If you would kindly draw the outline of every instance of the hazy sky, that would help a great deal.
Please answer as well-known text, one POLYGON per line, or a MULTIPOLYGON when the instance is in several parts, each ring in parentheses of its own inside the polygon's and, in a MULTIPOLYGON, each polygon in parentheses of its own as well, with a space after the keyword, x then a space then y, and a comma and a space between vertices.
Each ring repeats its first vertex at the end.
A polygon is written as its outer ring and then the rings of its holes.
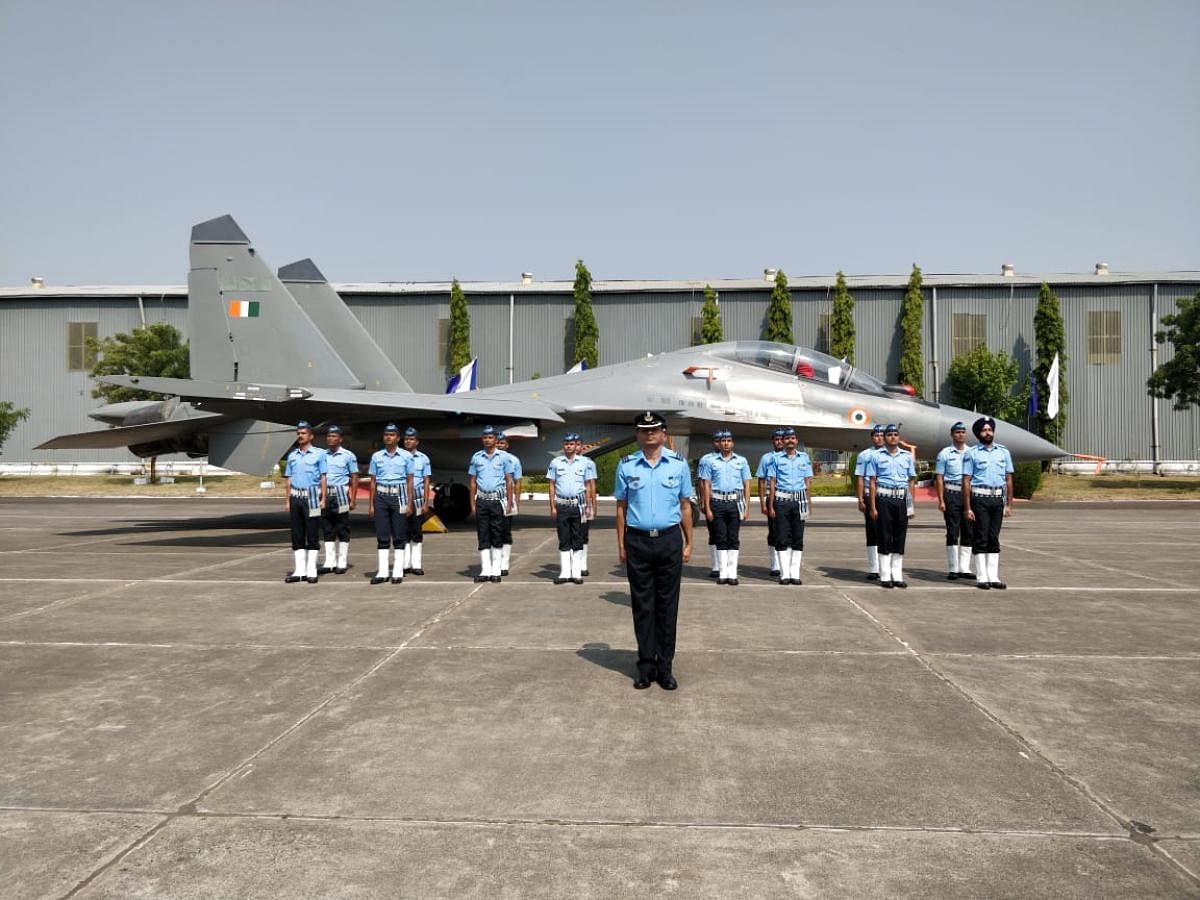
POLYGON ((139 0, 0 0, 0 286, 20 286, 39 274, 50 284, 180 284, 186 282, 188 230, 198 221, 231 212, 274 267, 310 255, 331 280, 514 280, 526 269, 540 279, 569 278, 580 256, 598 279, 753 277, 772 265, 795 275, 906 273, 914 260, 927 272, 995 272, 1008 260, 1021 272, 1084 272, 1103 259, 1116 271, 1200 270, 1200 3, 1195 0, 690 3, 306 2, 139 0))

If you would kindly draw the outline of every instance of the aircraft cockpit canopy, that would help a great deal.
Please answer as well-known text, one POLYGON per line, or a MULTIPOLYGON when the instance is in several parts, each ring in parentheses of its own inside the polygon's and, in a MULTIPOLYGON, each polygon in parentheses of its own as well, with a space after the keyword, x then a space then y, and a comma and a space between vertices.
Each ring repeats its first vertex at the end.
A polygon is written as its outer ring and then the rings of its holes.
POLYGON ((762 341, 743 341, 734 343, 733 352, 734 358, 739 362, 775 371, 788 373, 803 378, 862 392, 884 394, 885 388, 882 382, 829 355, 807 348, 762 341))

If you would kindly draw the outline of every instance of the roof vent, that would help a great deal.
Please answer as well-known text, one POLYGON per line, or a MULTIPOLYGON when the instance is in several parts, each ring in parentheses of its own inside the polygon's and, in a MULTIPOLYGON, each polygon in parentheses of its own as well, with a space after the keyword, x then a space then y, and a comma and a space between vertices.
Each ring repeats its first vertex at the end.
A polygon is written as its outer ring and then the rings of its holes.
POLYGON ((31 286, 35 289, 43 289, 45 286, 45 282, 43 277, 39 276, 33 276, 31 279, 31 286))
POLYGON ((1007 277, 1013 277, 1015 274, 1015 266, 1011 263, 1003 263, 1001 267, 1001 275, 1007 277))
POLYGON ((533 280, 533 272, 521 272, 521 283, 524 285, 528 285, 532 284, 533 280))
POLYGON ((1108 262, 1097 262, 1095 265, 1095 275, 1100 276, 1105 276, 1109 274, 1108 262))
POLYGON ((778 269, 774 268, 765 268, 763 271, 763 276, 765 280, 770 281, 774 281, 776 277, 778 269))

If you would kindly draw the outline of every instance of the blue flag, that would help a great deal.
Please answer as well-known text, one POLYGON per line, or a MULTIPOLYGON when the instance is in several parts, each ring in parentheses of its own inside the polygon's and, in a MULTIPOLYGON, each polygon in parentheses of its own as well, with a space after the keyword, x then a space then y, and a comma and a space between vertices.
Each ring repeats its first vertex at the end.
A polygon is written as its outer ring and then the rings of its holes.
POLYGON ((1036 377, 1035 373, 1031 371, 1030 376, 1030 396, 1027 411, 1028 417, 1032 419, 1038 415, 1039 405, 1036 377))
POLYGON ((449 379, 447 386, 446 393, 451 394, 470 391, 477 389, 477 364, 478 358, 474 358, 468 363, 456 374, 449 379))

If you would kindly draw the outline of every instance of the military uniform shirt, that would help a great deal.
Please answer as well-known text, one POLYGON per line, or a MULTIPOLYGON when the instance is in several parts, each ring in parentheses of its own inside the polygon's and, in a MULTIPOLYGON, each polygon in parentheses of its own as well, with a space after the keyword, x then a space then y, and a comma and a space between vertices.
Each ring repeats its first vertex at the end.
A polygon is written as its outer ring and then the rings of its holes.
POLYGON ((587 467, 585 474, 585 481, 595 481, 597 478, 597 469, 595 461, 589 457, 584 457, 587 467))
POLYGON ((990 450, 982 443, 972 446, 964 456, 962 473, 971 476, 971 487, 1006 488, 1006 475, 1014 471, 1011 455, 1005 446, 993 442, 990 450))
POLYGON ((414 491, 416 498, 420 499, 424 497, 424 484, 431 476, 431 462, 429 457, 424 453, 418 450, 410 451, 412 456, 412 471, 414 483, 414 491))
POLYGON ((320 485, 320 475, 328 473, 327 454, 325 450, 311 446, 304 450, 296 447, 288 454, 285 475, 289 479, 290 487, 297 489, 305 489, 320 485))
POLYGON ((963 471, 963 462, 966 454, 970 451, 970 447, 964 447, 963 451, 959 451, 951 444, 940 451, 936 459, 935 468, 935 473, 943 476, 945 482, 951 484, 960 484, 963 471))
POLYGON ((810 458, 806 452, 798 450, 794 457, 783 451, 774 452, 767 462, 767 477, 775 479, 775 490, 793 493, 806 490, 806 478, 814 477, 810 458))
POLYGON ((751 478, 748 461, 744 456, 734 453, 726 460, 719 452, 701 458, 698 468, 698 479, 705 481, 709 481, 714 492, 720 493, 741 492, 745 482, 751 478))
POLYGON ((555 494, 562 497, 580 497, 584 492, 587 480, 590 460, 577 455, 573 460, 569 460, 566 455, 559 455, 552 460, 548 468, 546 478, 553 482, 555 494))
POLYGON ((626 523, 629 527, 645 530, 664 529, 678 525, 681 519, 680 500, 694 497, 688 466, 677 454, 664 449, 657 465, 651 466, 641 450, 625 457, 618 466, 615 479, 614 496, 618 501, 627 501, 626 523))
POLYGON ((511 465, 511 471, 514 481, 518 481, 523 478, 523 467, 518 457, 509 451, 500 451, 509 457, 511 465))
POLYGON ((477 491, 491 493, 505 490, 505 474, 512 475, 514 457, 503 451, 495 450, 491 456, 481 449, 473 455, 468 468, 468 474, 477 477, 477 491))
POLYGON ((372 455, 369 465, 369 474, 373 476, 379 485, 404 485, 408 474, 413 472, 413 456, 401 447, 393 455, 385 449, 378 450, 372 455))
POLYGON ((883 449, 872 454, 865 466, 864 475, 868 478, 875 475, 879 488, 899 488, 907 486, 910 478, 916 478, 914 459, 909 451, 901 449, 894 455, 883 449))
POLYGON ((328 466, 327 483, 329 487, 344 486, 350 484, 351 475, 358 473, 358 463, 355 454, 342 447, 333 452, 326 451, 328 466))
POLYGON ((758 465, 755 475, 759 478, 764 478, 768 477, 768 473, 767 469, 770 458, 777 451, 771 450, 763 454, 758 465))

